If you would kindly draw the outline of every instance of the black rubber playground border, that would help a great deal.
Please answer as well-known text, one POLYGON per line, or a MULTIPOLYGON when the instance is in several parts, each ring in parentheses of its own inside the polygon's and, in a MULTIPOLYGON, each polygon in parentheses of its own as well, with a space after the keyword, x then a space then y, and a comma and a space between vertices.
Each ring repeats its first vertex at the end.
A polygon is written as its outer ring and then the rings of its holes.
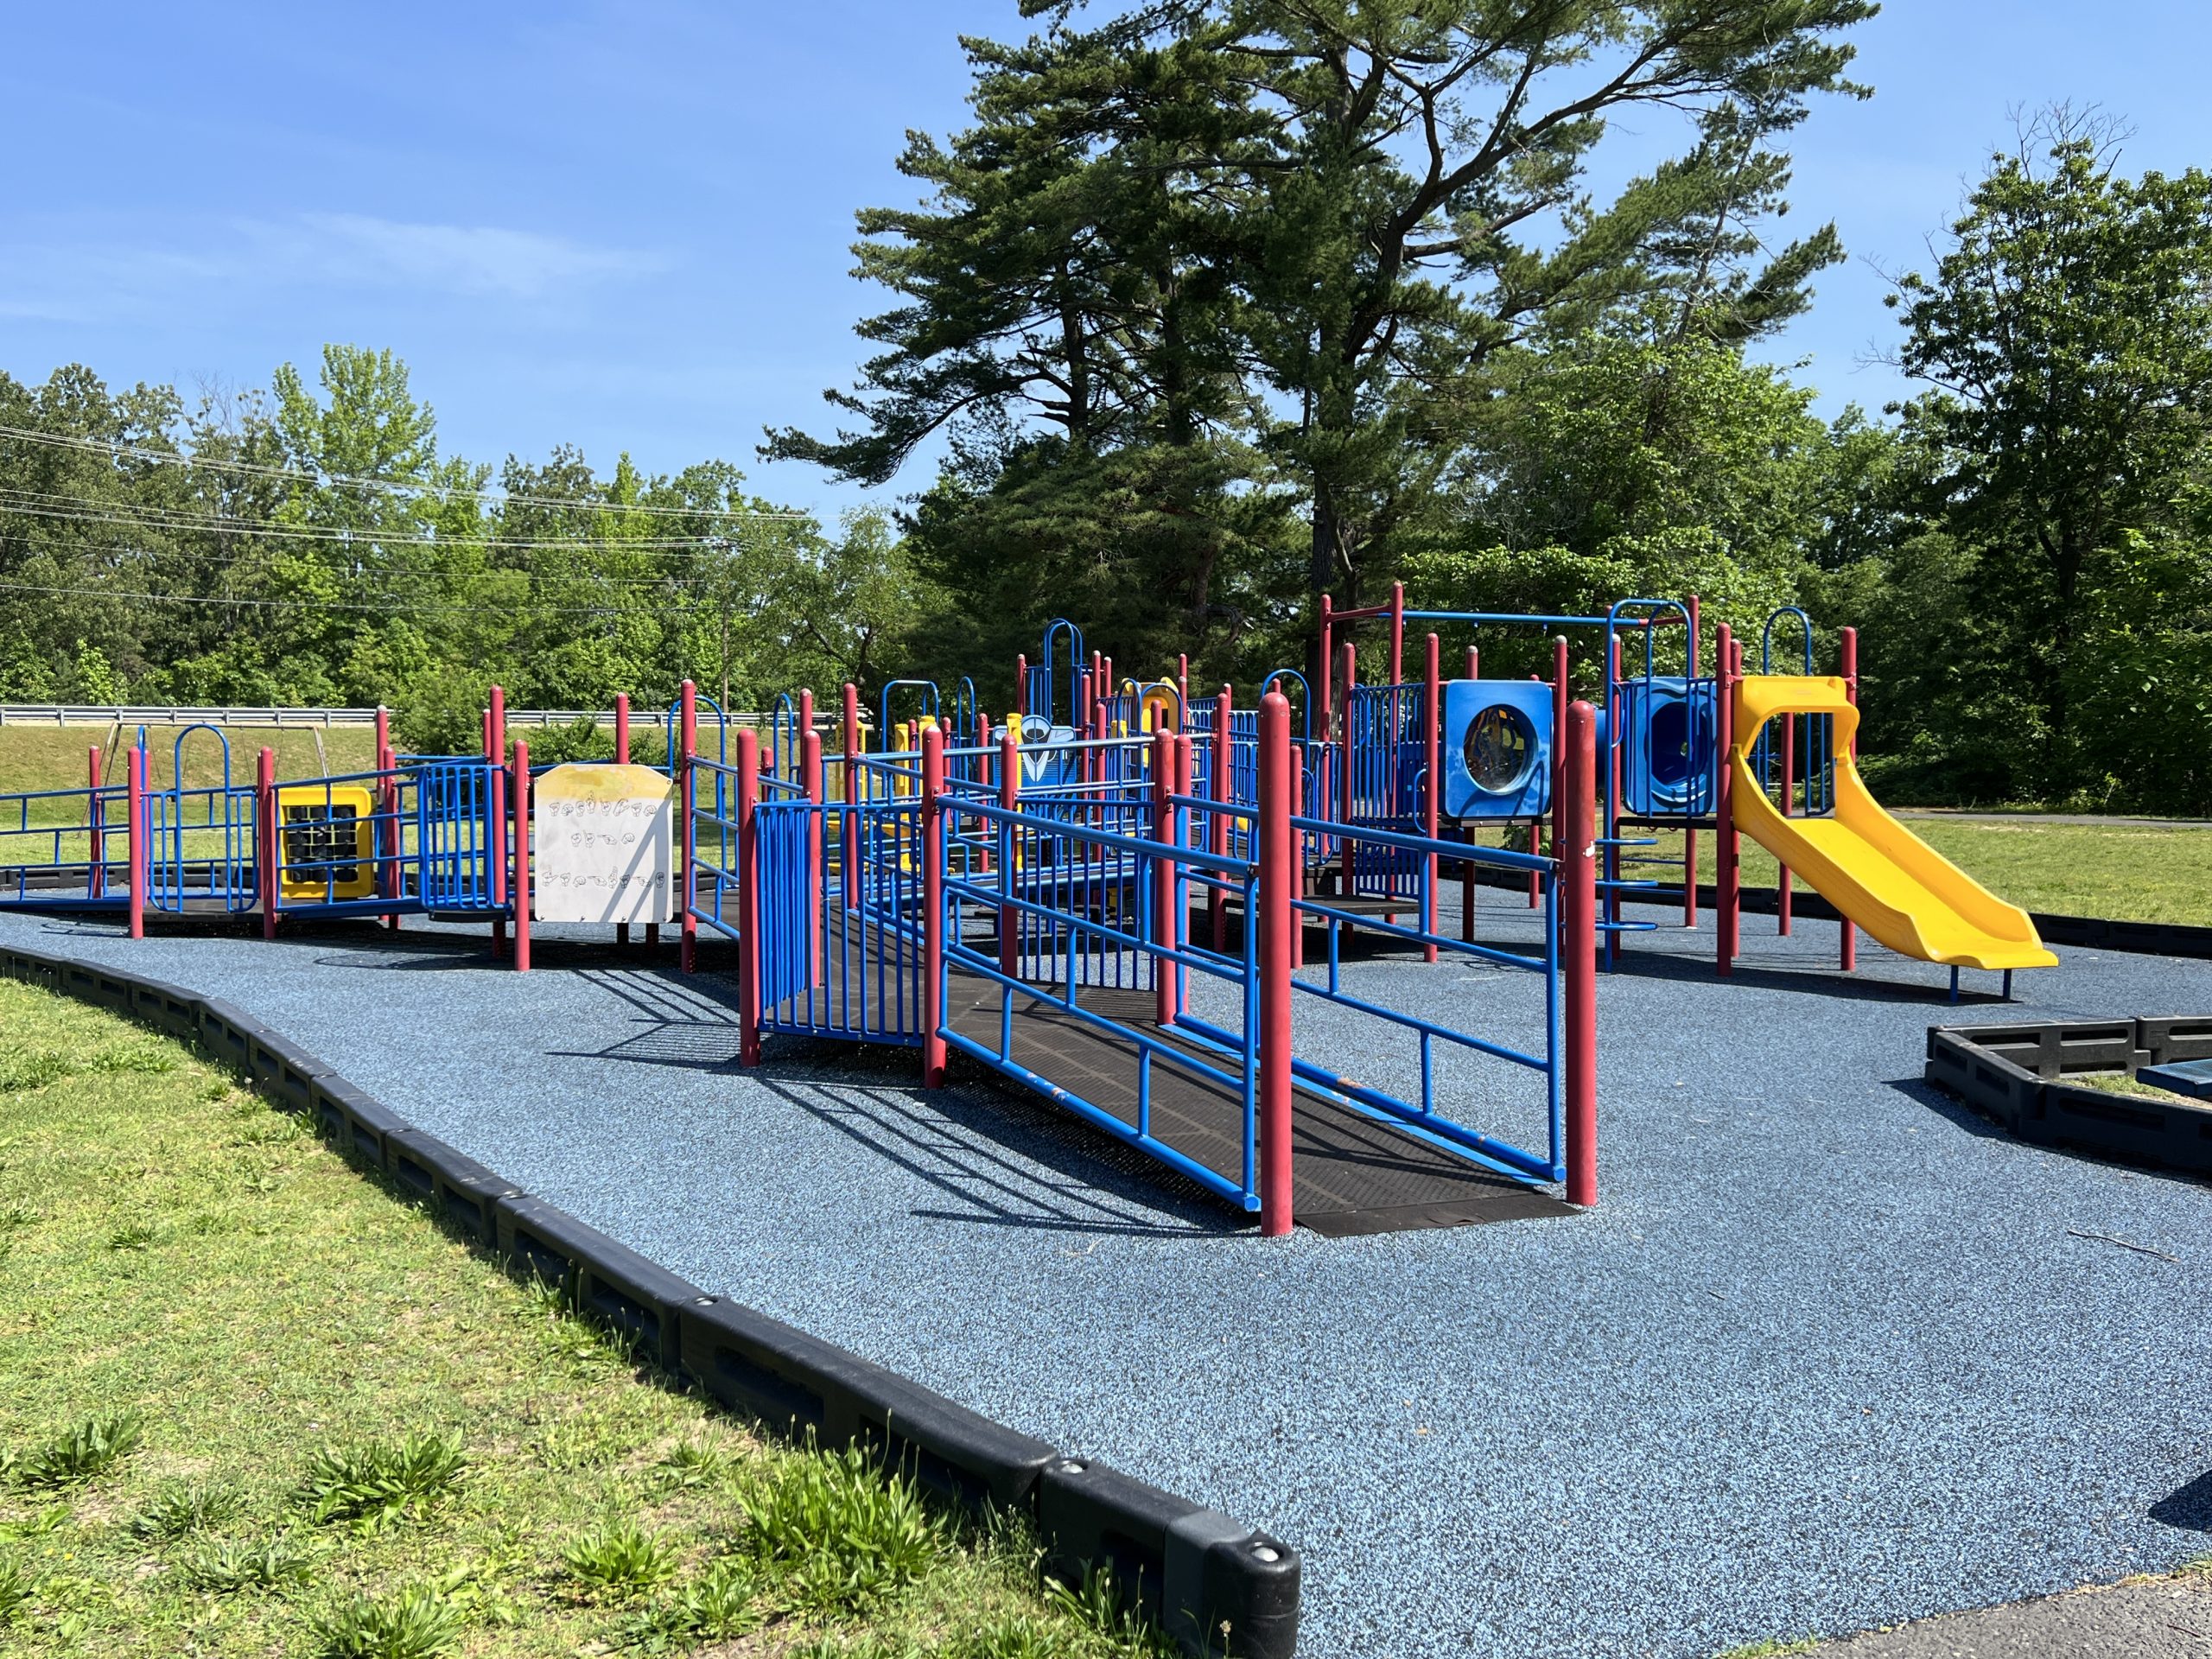
POLYGON ((2112 1091, 2063 1081, 2067 1072, 2122 1071, 2132 1077, 2143 1066, 2212 1058, 2212 1014, 1960 1027, 1931 1027, 1927 1034, 1925 1078, 2030 1142, 2077 1147, 2096 1155, 2204 1175, 2212 1174, 2212 1105, 2112 1091))
POLYGON ((1103 1567, 1124 1598, 1188 1654, 1246 1659, 1289 1659, 1296 1649, 1301 1560, 1292 1547, 1232 1519, 995 1422, 887 1370, 757 1312, 701 1290, 408 1122, 289 1040, 220 1000, 102 965, 16 947, 0 947, 0 972, 124 1014, 204 1048, 259 1084, 276 1105, 303 1115, 357 1163, 376 1169, 518 1270, 567 1286, 579 1308, 620 1330, 669 1374, 689 1377, 723 1407, 831 1451, 857 1446, 942 1497, 970 1509, 1026 1514, 1036 1523, 1049 1572, 1071 1582, 1103 1567))

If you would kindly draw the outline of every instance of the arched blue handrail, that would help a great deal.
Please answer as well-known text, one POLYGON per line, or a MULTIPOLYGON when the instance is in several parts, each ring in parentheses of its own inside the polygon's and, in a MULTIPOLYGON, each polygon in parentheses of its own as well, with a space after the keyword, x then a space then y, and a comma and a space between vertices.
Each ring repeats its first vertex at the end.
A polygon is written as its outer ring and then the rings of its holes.
POLYGON ((939 689, 934 681, 921 679, 894 679, 885 683, 879 694, 878 741, 888 753, 892 733, 891 702, 893 691, 901 688, 919 688, 924 693, 917 716, 940 720, 939 689))
MULTIPOLYGON (((666 716, 665 766, 662 768, 673 779, 680 748, 682 702, 680 697, 669 705, 666 716)), ((728 717, 717 701, 694 689, 695 712, 702 708, 715 715, 717 732, 716 761, 728 765, 728 717)))
POLYGON ((1277 680, 1296 680, 1300 691, 1299 711, 1301 722, 1300 739, 1311 741, 1312 695, 1309 683, 1301 671, 1286 667, 1273 671, 1262 683, 1260 694, 1262 698, 1274 687, 1277 680))
POLYGON ((182 791, 184 773, 181 760, 182 748, 187 740, 195 732, 206 731, 215 736, 220 745, 222 758, 222 787, 226 795, 232 788, 231 752, 226 734, 212 724, 200 722, 184 728, 178 734, 173 746, 172 760, 172 790, 182 791))
POLYGON ((980 708, 980 702, 972 678, 963 674, 956 684, 954 697, 954 724, 956 728, 952 741, 963 744, 974 741, 980 708))
POLYGON ((1814 629, 1808 615, 1802 608, 1793 606, 1778 607, 1767 619, 1762 635, 1761 673, 1772 673, 1771 660, 1772 638, 1776 622, 1785 616, 1795 616, 1801 626, 1802 639, 1802 673, 1810 677, 1815 672, 1814 629))
POLYGON ((1037 711, 1033 699, 1032 712, 1041 712, 1050 723, 1053 719, 1057 690, 1055 642, 1065 634, 1069 645, 1069 726, 1077 725, 1079 710, 1078 671, 1085 665, 1083 638, 1080 629, 1068 619, 1053 619, 1046 626, 1042 643, 1043 709, 1037 711))
MULTIPOLYGON (((1694 677, 1689 668, 1689 654, 1694 646, 1688 609, 1683 602, 1671 599, 1630 598, 1616 601, 1609 609, 1605 620, 1606 638, 1605 664, 1612 664, 1617 632, 1623 626, 1641 628, 1644 640, 1644 663, 1642 678, 1648 681, 1655 677, 1656 624, 1662 613, 1671 613, 1681 620, 1684 646, 1683 677, 1694 677)), ((1624 679, 1630 677, 1624 663, 1620 667, 1624 679)))
POLYGON ((794 769, 798 765, 801 739, 798 707, 789 693, 778 693, 772 708, 770 720, 770 735, 768 770, 772 776, 785 776, 786 763, 794 769), (785 732, 790 734, 788 747, 785 741, 785 732))

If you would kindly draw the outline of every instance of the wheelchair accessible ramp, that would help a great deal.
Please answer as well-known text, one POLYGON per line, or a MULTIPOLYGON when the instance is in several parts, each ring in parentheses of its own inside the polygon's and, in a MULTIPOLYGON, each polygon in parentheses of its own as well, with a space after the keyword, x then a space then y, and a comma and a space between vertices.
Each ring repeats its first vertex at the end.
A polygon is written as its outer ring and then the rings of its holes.
MULTIPOLYGON (((1343 1236, 1567 1215, 1570 1207, 1545 1190, 1477 1164, 1382 1119, 1300 1087, 1294 1109, 1294 1211, 1297 1223, 1324 1236, 1343 1236)), ((1017 993, 1012 1019, 1012 1059, 1035 1073, 1063 1082, 1094 1105, 1134 1126, 1137 1119, 1139 1059, 1135 1046, 1017 993)), ((1229 1088, 1167 1065, 1154 1065, 1151 1083, 1153 1131, 1189 1157, 1235 1180, 1241 1174, 1241 1103, 1229 1088)), ((1000 988, 976 977, 950 975, 948 1012, 952 1027, 980 1044, 996 1046, 1001 1016, 1000 988)), ((1154 1023, 1152 992, 1090 989, 1082 993, 1084 1007, 1173 1041, 1175 1033, 1154 1023)), ((1129 1163, 1158 1172, 1160 1165, 1138 1154, 1129 1163)))

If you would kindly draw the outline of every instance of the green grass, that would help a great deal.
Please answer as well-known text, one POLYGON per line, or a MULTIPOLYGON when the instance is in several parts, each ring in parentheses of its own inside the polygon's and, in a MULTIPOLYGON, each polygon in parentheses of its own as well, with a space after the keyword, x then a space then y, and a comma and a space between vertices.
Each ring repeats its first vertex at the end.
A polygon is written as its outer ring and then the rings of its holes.
POLYGON ((365 1177, 210 1062, 96 1008, 0 981, 0 1654, 105 1656, 183 1654, 382 1659, 683 1650, 736 1641, 770 1653, 1010 1658, 1151 1655, 1154 1639, 1116 1621, 1102 1599, 1040 1584, 1032 1540, 942 1511, 866 1464, 766 1441, 639 1366, 628 1351, 365 1177))
MULTIPOLYGON (((276 750, 279 779, 316 778, 327 770, 332 776, 365 771, 374 765, 374 732, 371 727, 344 727, 321 730, 289 726, 280 728, 227 727, 232 781, 250 785, 254 779, 258 751, 264 745, 276 750)), ((101 727, 38 727, 11 724, 0 729, 0 790, 9 792, 82 789, 88 781, 88 747, 108 745, 111 728, 101 727)), ((222 746, 204 730, 194 734, 184 745, 185 784, 192 788, 220 785, 222 746)), ((149 786, 169 786, 176 742, 183 727, 148 726, 149 786)), ((124 785, 124 755, 104 755, 104 781, 111 787, 124 785)), ((138 728, 131 725, 115 740, 118 751, 136 741, 138 728)))
MULTIPOLYGON (((1974 822, 1917 818, 1904 821, 1910 830, 1999 897, 2031 912, 2139 921, 2212 925, 2212 829, 2170 830, 2122 823, 2088 825, 2053 823, 2024 817, 2016 821, 1974 822)), ((1745 887, 1770 887, 1775 884, 1777 865, 1770 855, 1746 837, 1742 841, 1741 874, 1745 887)), ((1662 881, 1679 881, 1680 836, 1670 832, 1658 836, 1659 846, 1634 850, 1676 861, 1647 873, 1662 881)), ((1700 881, 1714 880, 1713 836, 1700 835, 1700 881)))

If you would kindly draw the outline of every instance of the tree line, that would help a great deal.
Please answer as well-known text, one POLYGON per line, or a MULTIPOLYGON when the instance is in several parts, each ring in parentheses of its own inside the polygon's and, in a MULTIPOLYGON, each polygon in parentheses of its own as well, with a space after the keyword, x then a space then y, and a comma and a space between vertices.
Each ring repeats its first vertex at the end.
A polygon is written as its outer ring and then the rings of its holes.
MULTIPOLYGON (((1827 670, 1837 626, 1862 626, 1867 764, 1898 798, 2212 809, 2212 531, 2204 486, 2212 396, 2212 180, 2126 171, 2120 129, 2097 116, 2049 111, 1995 154, 1923 268, 1895 276, 1894 363, 1921 391, 1882 412, 1815 416, 1814 388, 1757 357, 1845 251, 1832 224, 1789 238, 1789 136, 1826 98, 1872 96, 1848 76, 1865 0, 1159 0, 1096 21, 1076 4, 1026 0, 1038 32, 1016 45, 971 39, 970 120, 954 135, 912 135, 899 161, 919 202, 860 213, 859 272, 891 295, 827 432, 778 427, 762 449, 872 485, 912 481, 898 512, 824 527, 747 495, 729 465, 600 478, 574 453, 492 471, 438 456, 429 419, 390 357, 332 347, 315 390, 286 369, 264 396, 188 410, 162 388, 111 394, 79 369, 35 391, 0 382, 0 691, 90 687, 103 674, 175 697, 403 699, 453 721, 494 673, 537 703, 593 706, 620 689, 657 696, 687 673, 745 705, 797 683, 974 673, 994 704, 1046 617, 1070 614, 1122 665, 1153 673, 1187 651, 1198 682, 1239 684, 1306 656, 1318 600, 1372 604, 1398 581, 1423 608, 1589 610, 1624 594, 1695 594, 1741 632, 1790 603, 1812 614, 1827 670), (1607 192, 1618 124, 1656 125, 1684 117, 1675 152, 1607 192), (134 527, 33 514, 41 494, 130 503, 134 527), (99 437, 113 448, 60 448, 7 435, 20 429, 99 437)), ((1541 640, 1503 632, 1481 641, 1497 673, 1535 667, 1541 640)))

